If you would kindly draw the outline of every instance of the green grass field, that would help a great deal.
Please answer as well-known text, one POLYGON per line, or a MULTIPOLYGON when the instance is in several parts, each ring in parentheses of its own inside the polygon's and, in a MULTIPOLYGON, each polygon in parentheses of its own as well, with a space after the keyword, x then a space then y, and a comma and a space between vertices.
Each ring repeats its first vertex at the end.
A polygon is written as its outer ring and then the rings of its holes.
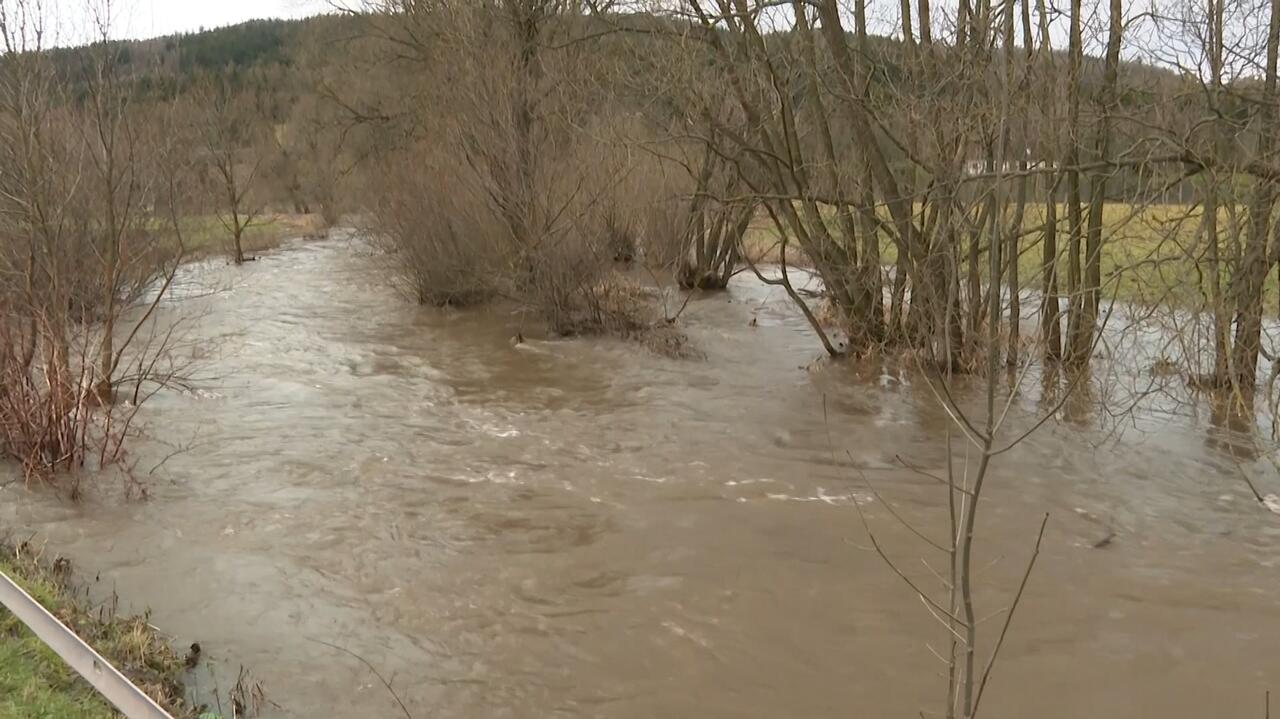
MULTIPOLYGON (((6 610, 0 608, 0 717, 7 719, 59 719, 63 718, 96 719, 116 716, 110 706, 86 683, 65 666, 60 659, 6 610)), ((50 583, 39 579, 19 580, 29 594, 56 613, 62 608, 58 590, 50 583)), ((0 561, 0 570, 16 579, 22 575, 9 563, 0 561)))
MULTIPOLYGON (((1150 205, 1137 208, 1121 203, 1109 203, 1104 211, 1101 265, 1104 296, 1142 305, 1170 305, 1185 308, 1202 307, 1210 275, 1206 253, 1207 243, 1199 229, 1203 219, 1203 209, 1177 205, 1150 205)), ((1044 204, 1028 205, 1023 222, 1024 234, 1020 242, 1019 283, 1023 288, 1038 289, 1043 283, 1042 231, 1046 213, 1044 204)), ((764 215, 754 221, 745 239, 749 256, 760 262, 778 262, 779 232, 764 215)), ((1224 258, 1235 255, 1243 236, 1245 210, 1232 208, 1219 210, 1220 255, 1224 258)), ((1065 253, 1068 228, 1065 207, 1058 207, 1058 271, 1060 287, 1065 291, 1069 264, 1065 253)), ((881 243, 881 260, 886 266, 896 263, 897 247, 887 240, 881 243)), ((804 266, 809 262, 795 243, 788 244, 788 262, 804 266)), ((1269 300, 1280 296, 1276 276, 1269 277, 1266 292, 1269 300)), ((1219 266, 1224 288, 1229 277, 1230 268, 1224 263, 1219 266)), ((985 254, 978 265, 984 277, 987 268, 985 254)))
MULTIPOLYGON (((323 220, 317 215, 270 214, 264 216, 249 227, 242 238, 245 253, 251 255, 269 250, 277 246, 284 240, 316 232, 324 228, 323 220)), ((199 258, 231 254, 232 236, 220 218, 214 215, 183 217, 180 222, 185 251, 191 258, 199 258)))

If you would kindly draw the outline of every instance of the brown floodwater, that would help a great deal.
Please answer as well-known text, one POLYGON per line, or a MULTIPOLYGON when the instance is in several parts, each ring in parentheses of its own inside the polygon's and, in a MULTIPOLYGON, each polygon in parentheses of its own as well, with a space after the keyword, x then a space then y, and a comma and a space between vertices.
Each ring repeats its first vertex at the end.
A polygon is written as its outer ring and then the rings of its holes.
MULTIPOLYGON (((906 372, 818 362, 818 346, 783 294, 741 275, 728 293, 692 300, 683 323, 706 360, 671 360, 610 340, 509 341, 521 322, 516 314, 418 309, 385 286, 380 257, 341 237, 287 248, 238 269, 209 263, 188 268, 163 320, 182 320, 201 379, 191 391, 162 393, 142 411, 148 434, 132 457, 152 488, 149 501, 127 501, 105 487, 77 505, 13 484, 2 491, 4 524, 14 532, 34 532, 119 591, 127 607, 153 609, 152 622, 182 642, 201 641, 224 691, 242 664, 264 683, 274 716, 394 717, 400 709, 361 662, 320 642, 339 644, 366 659, 392 682, 414 717, 904 717, 939 709, 945 692, 944 630, 870 549, 857 504, 905 572, 932 589, 941 559, 896 523, 869 486, 929 535, 945 532, 945 495, 933 481, 904 469, 897 457, 937 472, 944 466, 947 421, 930 391, 906 372)), ((1264 690, 1280 691, 1280 519, 1254 502, 1236 467, 1238 457, 1263 492, 1280 492, 1266 449, 1186 412, 1140 414, 1117 425, 1086 411, 1046 427, 995 463, 980 521, 979 612, 989 642, 1045 512, 1051 515, 1042 553, 983 703, 992 717, 1262 717, 1264 690)), ((1010 415, 1011 432, 1029 422, 1038 404, 1029 390, 1010 415)))

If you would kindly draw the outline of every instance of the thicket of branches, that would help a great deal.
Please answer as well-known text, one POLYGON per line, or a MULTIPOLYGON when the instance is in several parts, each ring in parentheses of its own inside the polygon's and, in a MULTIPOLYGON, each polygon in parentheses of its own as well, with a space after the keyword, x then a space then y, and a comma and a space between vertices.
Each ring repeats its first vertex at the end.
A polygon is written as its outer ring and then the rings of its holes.
MULTIPOLYGON (((177 152, 170 115, 137 107, 118 71, 119 56, 107 48, 85 57, 74 93, 43 50, 47 18, 40 3, 11 0, 0 3, 0 234, 0 452, 20 462, 28 477, 47 477, 58 471, 105 465, 124 460, 124 443, 139 402, 171 378, 161 368, 168 337, 151 331, 150 321, 184 253, 173 210, 189 161, 177 152)), ((104 34, 110 23, 110 4, 92 6, 97 29, 104 34)))
POLYGON ((1184 339, 1171 358, 1195 388, 1221 391, 1246 410, 1265 371, 1263 304, 1276 290, 1266 279, 1280 254, 1275 244, 1274 47, 1271 7, 1188 1, 1157 15, 1115 4, 1050 6, 1043 0, 967 0, 945 8, 910 2, 868 9, 865 0, 621 2, 396 0, 353 7, 361 29, 348 30, 345 59, 322 70, 317 92, 361 152, 376 192, 365 202, 380 236, 405 253, 415 296, 431 304, 467 303, 500 294, 536 306, 561 330, 582 327, 581 313, 616 259, 639 258, 688 288, 717 289, 771 243, 771 259, 806 264, 823 280, 825 308, 790 287, 788 271, 766 275, 802 305, 826 351, 837 355, 887 351, 925 358, 934 369, 981 370, 992 351, 1002 366, 1063 368, 1064 383, 1088 368, 1118 306, 1148 307, 1184 339), (1002 288, 994 304, 987 296, 990 282, 1002 288))
POLYGON ((900 4, 892 46, 870 36, 864 0, 845 6, 831 0, 766 3, 747 0, 688 0, 667 13, 688 25, 668 47, 694 64, 711 64, 712 88, 730 88, 731 113, 715 93, 691 106, 704 127, 694 131, 716 155, 734 163, 744 188, 707 195, 724 205, 758 202, 781 243, 794 245, 819 273, 854 353, 890 345, 924 353, 939 367, 974 368, 996 351, 1009 366, 1030 359, 1080 370, 1088 365, 1117 295, 1127 302, 1178 312, 1197 309, 1212 318, 1210 366, 1199 366, 1200 352, 1183 356, 1194 385, 1229 389, 1236 401, 1248 404, 1259 374, 1267 275, 1280 257, 1273 232, 1276 194, 1276 6, 1187 2, 1141 25, 1142 13, 1117 0, 1096 8, 1076 0, 1061 10, 1033 0, 965 0, 940 12, 925 2, 900 4), (994 308, 985 287, 993 282, 1003 287, 994 308), (984 322, 991 311, 1002 317, 998 329, 984 322), (1180 291, 1192 283, 1199 298, 1180 291), (1185 201, 1169 204, 1170 190, 1185 201))
POLYGON ((531 309, 558 334, 643 333, 658 320, 626 299, 632 291, 614 271, 614 263, 635 258, 638 228, 655 185, 630 181, 636 162, 614 133, 627 119, 605 87, 612 69, 598 66, 590 44, 579 42, 586 6, 560 0, 516 0, 498 3, 403 0, 370 7, 363 48, 368 60, 354 71, 385 80, 362 96, 332 91, 330 97, 363 132, 392 137, 392 149, 369 158, 376 190, 368 203, 373 234, 388 245, 413 295, 426 304, 459 305, 501 297, 531 309))
POLYGON ((1109 341, 1143 323, 1159 325, 1156 344, 1178 349, 1172 362, 1195 388, 1211 390, 1250 415, 1265 348, 1264 304, 1278 295, 1267 277, 1280 259, 1277 231, 1276 78, 1280 3, 1186 2, 1154 13, 1122 3, 1050 5, 1042 0, 961 0, 951 7, 910 0, 869 8, 865 0, 684 0, 641 8, 666 18, 665 25, 635 42, 655 44, 672 61, 673 142, 699 141, 706 152, 734 168, 734 183, 720 187, 699 185, 695 197, 728 210, 752 206, 780 247, 781 272, 760 278, 785 287, 831 355, 888 351, 914 356, 968 448, 958 466, 948 438, 948 470, 942 475, 950 534, 940 541, 910 528, 945 556, 938 592, 903 571, 868 525, 874 547, 945 627, 950 651, 940 651, 949 678, 945 716, 975 717, 1025 581, 1015 590, 1001 629, 980 638, 972 562, 978 513, 992 462, 1056 413, 1087 378, 1105 341, 1113 354, 1141 350, 1109 341), (1010 404, 1033 366, 1044 381, 1045 413, 1023 430, 1004 429, 1010 404), (827 314, 791 286, 786 258, 802 257, 822 279, 827 314), (954 392, 954 372, 985 374, 986 392, 977 409, 954 392), (872 37, 868 10, 883 24, 888 15, 897 43, 872 37))

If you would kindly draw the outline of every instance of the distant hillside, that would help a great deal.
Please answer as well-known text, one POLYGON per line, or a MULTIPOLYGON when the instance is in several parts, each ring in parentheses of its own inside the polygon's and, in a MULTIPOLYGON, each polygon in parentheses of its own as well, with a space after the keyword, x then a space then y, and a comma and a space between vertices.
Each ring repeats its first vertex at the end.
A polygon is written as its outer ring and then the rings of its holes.
MULTIPOLYGON (((338 14, 286 20, 279 19, 255 20, 229 26, 142 40, 122 41, 112 44, 121 51, 120 60, 140 72, 161 69, 180 79, 202 71, 229 71, 237 74, 256 69, 289 68, 299 54, 307 37, 316 37, 328 39, 357 36, 362 32, 364 20, 357 16, 338 14)), ((872 37, 872 51, 886 78, 896 75, 902 55, 900 40, 888 37, 872 37)), ((1133 85, 1142 86, 1154 81, 1176 78, 1175 72, 1146 64, 1125 62, 1121 72, 1133 85)), ((80 66, 89 46, 53 51, 68 70, 80 66)), ((1085 60, 1086 73, 1100 73, 1101 58, 1089 58, 1085 60)), ((343 44, 330 42, 325 45, 326 51, 340 55, 343 51, 343 44)), ((651 26, 653 19, 646 21, 637 16, 632 16, 625 22, 651 26)), ((1065 68, 1065 55, 1060 53, 1060 66, 1065 68)), ((777 40, 785 41, 785 35, 778 35, 777 40)))
MULTIPOLYGON (((321 15, 304 19, 282 20, 254 20, 230 26, 148 39, 112 42, 110 46, 128 75, 145 78, 144 85, 160 88, 184 87, 195 75, 206 72, 229 73, 233 76, 243 76, 254 71, 261 71, 280 79, 287 74, 301 50, 305 37, 319 33, 332 37, 345 32, 356 32, 360 20, 349 16, 321 15)), ((73 82, 82 70, 91 54, 102 49, 100 44, 51 51, 60 69, 73 82)))

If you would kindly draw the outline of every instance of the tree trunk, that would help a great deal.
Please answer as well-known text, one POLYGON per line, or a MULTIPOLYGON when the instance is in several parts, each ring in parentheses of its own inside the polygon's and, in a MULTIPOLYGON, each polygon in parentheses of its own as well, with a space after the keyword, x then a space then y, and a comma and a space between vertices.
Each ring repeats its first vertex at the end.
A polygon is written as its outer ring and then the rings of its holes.
MULTIPOLYGON (((1256 383, 1257 365, 1261 339, 1261 320, 1264 286, 1271 259, 1268 250, 1271 212, 1275 203, 1275 185, 1270 179, 1258 179, 1249 209, 1249 233, 1236 294, 1236 331, 1232 365, 1234 386, 1242 402, 1251 406, 1253 391, 1256 383)), ((1260 114, 1257 158, 1264 163, 1271 160, 1275 144, 1276 120, 1277 47, 1280 42, 1280 0, 1272 0, 1268 34, 1265 79, 1260 114)))
MULTIPOLYGON (((1100 304, 1102 237, 1109 169, 1100 168, 1094 171, 1090 180, 1090 204, 1086 244, 1085 283, 1082 294, 1080 320, 1076 328, 1080 336, 1073 338, 1073 359, 1077 366, 1087 364, 1097 323, 1100 304)), ((1123 27, 1122 0, 1110 0, 1108 43, 1105 56, 1102 86, 1100 90, 1100 116, 1096 140, 1096 160, 1102 162, 1110 159, 1111 119, 1118 81, 1119 58, 1123 27)))
MULTIPOLYGON (((818 260, 834 300, 848 302, 842 310, 848 321, 848 348, 855 352, 864 351, 883 339, 883 319, 876 316, 867 277, 858 258, 859 250, 857 225, 850 207, 846 204, 836 208, 840 241, 831 250, 832 256, 818 260)), ((825 105, 819 91, 819 72, 813 35, 804 4, 795 0, 793 6, 797 35, 807 67, 802 88, 813 126, 817 128, 823 156, 822 166, 824 183, 836 197, 845 197, 844 188, 836 169, 839 162, 825 105)), ((825 222, 819 217, 818 221, 825 230, 825 222)))
MULTIPOLYGON (((1213 316, 1213 367, 1211 384, 1216 388, 1228 384, 1230 320, 1222 290, 1222 284, 1218 222, 1219 197, 1216 174, 1212 169, 1205 174, 1204 206, 1205 210, 1204 228, 1206 244, 1206 254, 1209 274, 1207 296, 1213 316)), ((1212 126, 1215 155, 1225 148, 1221 108, 1223 59, 1224 52, 1223 39, 1224 0, 1208 0, 1211 82, 1209 89, 1209 99, 1215 118, 1212 126)))
MULTIPOLYGON (((1018 166, 1020 172, 1014 216, 1010 229, 1006 254, 1008 266, 1007 277, 1010 294, 1008 350, 1006 360, 1008 366, 1013 367, 1019 363, 1021 351, 1021 320, 1020 239, 1022 235, 1029 190, 1030 179, 1026 174, 1029 167, 1029 155, 1032 144, 1031 133, 1024 120, 1018 166)), ((1029 78, 1034 61, 1034 51, 1030 7, 1031 0, 1022 0, 1020 17, 1025 46, 1023 62, 1024 84, 1029 78)), ((1006 41, 1006 51, 1011 59, 1014 48, 1011 26, 1006 41)))
POLYGON ((1067 146, 1065 161, 1067 185, 1068 247, 1068 276, 1069 312, 1067 341, 1068 345, 1067 359, 1073 365, 1078 366, 1087 361, 1088 346, 1081 346, 1082 340, 1092 334, 1082 331, 1084 295, 1081 260, 1083 237, 1083 224, 1079 165, 1081 138, 1080 106, 1081 72, 1083 53, 1081 31, 1081 0, 1071 0, 1070 7, 1067 88, 1068 93, 1067 146))
POLYGON ((1057 191, 1059 184, 1059 175, 1055 172, 1046 182, 1045 226, 1043 236, 1042 271, 1043 275, 1042 294, 1042 338, 1044 345, 1044 356, 1046 363, 1056 363, 1062 359, 1061 314, 1062 310, 1059 295, 1057 227, 1058 222, 1057 207, 1057 191))

